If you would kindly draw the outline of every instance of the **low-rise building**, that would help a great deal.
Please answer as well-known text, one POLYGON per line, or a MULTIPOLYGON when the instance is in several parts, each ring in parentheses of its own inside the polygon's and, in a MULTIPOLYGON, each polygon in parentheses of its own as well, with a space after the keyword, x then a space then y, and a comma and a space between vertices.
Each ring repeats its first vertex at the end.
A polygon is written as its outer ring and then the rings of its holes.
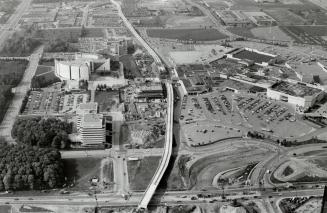
POLYGON ((274 84, 269 88, 267 90, 267 97, 277 100, 287 102, 306 109, 312 106, 317 102, 321 100, 324 96, 324 91, 320 88, 316 87, 312 85, 298 82, 299 83, 292 83, 285 81, 281 81, 274 84))

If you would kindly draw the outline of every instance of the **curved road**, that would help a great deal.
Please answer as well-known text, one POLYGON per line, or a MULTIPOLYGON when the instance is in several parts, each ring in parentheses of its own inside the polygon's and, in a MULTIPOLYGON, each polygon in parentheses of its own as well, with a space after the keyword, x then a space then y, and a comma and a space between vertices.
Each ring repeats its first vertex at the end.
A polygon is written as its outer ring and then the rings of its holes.
POLYGON ((174 101, 173 94, 173 89, 171 84, 170 83, 166 83, 167 91, 167 111, 166 132, 166 141, 163 155, 161 159, 160 164, 155 173, 151 181, 151 183, 147 188, 142 199, 139 204, 138 207, 139 210, 146 209, 151 199, 155 192, 158 185, 168 166, 172 152, 172 142, 173 136, 172 138, 173 130, 173 99, 174 101))

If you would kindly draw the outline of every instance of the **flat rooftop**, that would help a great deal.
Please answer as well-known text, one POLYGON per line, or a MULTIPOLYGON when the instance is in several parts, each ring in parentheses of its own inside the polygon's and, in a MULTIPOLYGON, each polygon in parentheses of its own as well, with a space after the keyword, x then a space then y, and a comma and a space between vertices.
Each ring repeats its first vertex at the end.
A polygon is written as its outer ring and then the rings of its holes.
POLYGON ((80 125, 84 128, 102 128, 103 124, 102 126, 103 120, 103 115, 101 114, 85 114, 82 118, 82 125, 80 125))
POLYGON ((88 103, 83 103, 79 104, 78 108, 82 110, 97 110, 97 108, 98 104, 95 102, 90 102, 88 103))
POLYGON ((297 83, 298 84, 293 84, 283 81, 273 84, 271 88, 272 90, 287 94, 293 96, 300 97, 311 96, 315 94, 320 93, 322 90, 315 88, 307 86, 306 85, 297 83))
POLYGON ((271 60, 275 58, 276 57, 271 56, 267 54, 259 53, 257 51, 253 51, 245 49, 243 49, 233 54, 234 59, 235 58, 246 60, 250 60, 255 62, 256 63, 260 64, 264 62, 267 63, 271 60))

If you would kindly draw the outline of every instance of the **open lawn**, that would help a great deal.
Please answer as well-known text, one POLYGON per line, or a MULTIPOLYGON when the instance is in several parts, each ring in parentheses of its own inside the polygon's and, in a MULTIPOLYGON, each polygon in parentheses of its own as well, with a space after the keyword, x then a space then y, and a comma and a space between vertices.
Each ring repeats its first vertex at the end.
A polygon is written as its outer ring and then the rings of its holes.
POLYGON ((148 157, 144 157, 143 159, 134 161, 128 161, 127 163, 128 169, 128 173, 130 185, 130 189, 133 190, 145 190, 147 187, 153 176, 154 175, 157 168, 158 167, 161 156, 152 156, 148 157))
POLYGON ((89 181, 91 178, 96 177, 100 178, 100 172, 101 158, 80 158, 76 159, 63 159, 64 169, 64 173, 67 178, 68 183, 74 183, 75 180, 75 182, 74 187, 71 189, 76 190, 88 190, 91 185, 89 181))
POLYGON ((174 39, 181 40, 185 40, 204 41, 212 41, 227 38, 227 36, 223 34, 221 34, 218 30, 214 29, 148 29, 147 32, 148 36, 158 38, 174 39))
POLYGON ((36 76, 39 75, 50 72, 52 69, 53 68, 49 66, 45 66, 39 65, 37 68, 36 72, 35 73, 36 76))

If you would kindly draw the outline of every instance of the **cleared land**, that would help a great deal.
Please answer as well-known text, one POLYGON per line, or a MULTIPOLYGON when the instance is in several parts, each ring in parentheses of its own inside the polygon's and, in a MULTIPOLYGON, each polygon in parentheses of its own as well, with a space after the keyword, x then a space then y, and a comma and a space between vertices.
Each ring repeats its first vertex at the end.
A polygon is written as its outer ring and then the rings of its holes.
POLYGON ((159 164, 159 162, 161 158, 161 156, 152 156, 148 157, 144 157, 143 159, 133 161, 129 161, 127 162, 129 181, 130 185, 130 189, 135 191, 140 190, 144 190, 146 189, 154 174, 159 164))
POLYGON ((148 36, 158 38, 174 39, 183 40, 205 41, 211 41, 223 39, 228 37, 225 35, 220 33, 218 30, 214 29, 148 29, 147 32, 148 36))
POLYGON ((88 190, 91 185, 89 181, 94 177, 100 178, 101 164, 101 158, 78 158, 76 159, 63 159, 64 167, 64 173, 67 178, 67 181, 74 184, 73 190, 88 190))
POLYGON ((99 112, 109 112, 116 109, 119 103, 119 97, 118 92, 100 91, 96 91, 95 94, 95 102, 97 102, 99 107, 99 112))

